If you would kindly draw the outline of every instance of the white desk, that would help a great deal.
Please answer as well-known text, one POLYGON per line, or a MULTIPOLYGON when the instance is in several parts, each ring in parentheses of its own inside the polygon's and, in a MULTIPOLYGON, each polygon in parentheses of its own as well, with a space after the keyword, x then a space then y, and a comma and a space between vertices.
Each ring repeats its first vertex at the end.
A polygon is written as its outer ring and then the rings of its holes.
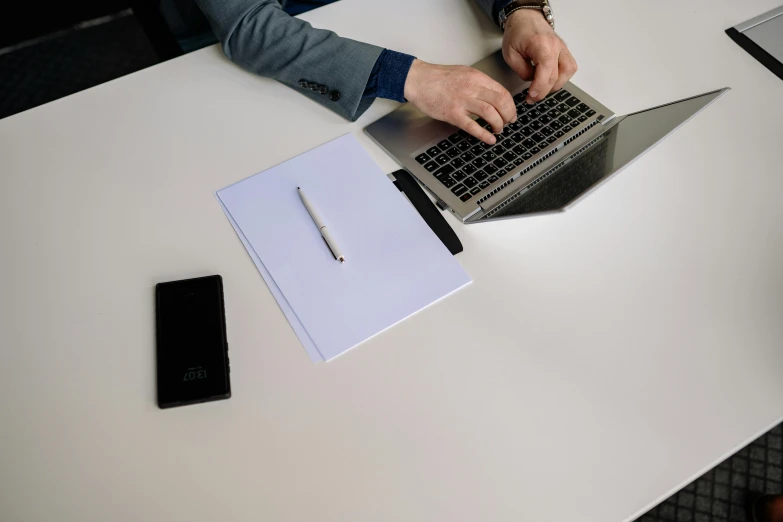
MULTIPOLYGON (((212 47, 0 122, 0 518, 4 521, 374 521, 621 521, 633 518, 783 418, 783 179, 780 148, 783 84, 725 36, 722 30, 778 4, 780 0, 663 2, 559 1, 558 24, 582 65, 574 82, 620 113, 730 85, 734 90, 592 196, 564 215, 455 227, 466 249, 459 258, 476 283, 329 364, 313 365, 306 356, 213 197, 212 191, 347 132, 356 132, 396 105, 382 101, 352 125, 281 85, 241 72, 212 47), (213 273, 224 275, 234 397, 227 401, 162 411, 155 406, 153 300, 155 282, 213 273)), ((435 61, 471 64, 498 47, 497 34, 469 0, 399 0, 392 2, 345 0, 306 16, 316 25, 435 61)), ((395 165, 362 135, 364 143, 387 172, 395 165)))

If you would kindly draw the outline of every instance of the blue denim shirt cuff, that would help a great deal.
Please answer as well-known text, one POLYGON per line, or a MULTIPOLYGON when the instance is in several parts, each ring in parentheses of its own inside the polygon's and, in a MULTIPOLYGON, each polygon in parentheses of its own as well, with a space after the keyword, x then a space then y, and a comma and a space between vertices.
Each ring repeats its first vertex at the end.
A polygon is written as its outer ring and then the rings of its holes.
POLYGON ((377 60, 371 74, 364 92, 363 97, 379 97, 394 100, 403 103, 407 101, 404 96, 404 89, 408 73, 415 57, 395 51, 384 49, 377 60))

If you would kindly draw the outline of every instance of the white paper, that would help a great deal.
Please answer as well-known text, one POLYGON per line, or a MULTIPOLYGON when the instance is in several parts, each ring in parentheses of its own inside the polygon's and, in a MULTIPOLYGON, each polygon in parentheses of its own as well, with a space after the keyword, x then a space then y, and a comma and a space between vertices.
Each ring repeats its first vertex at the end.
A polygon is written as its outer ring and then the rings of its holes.
POLYGON ((331 359, 471 282, 470 278, 442 243, 351 135, 346 135, 278 166, 219 191, 217 195, 278 288, 306 333, 325 360, 331 359), (301 187, 325 221, 346 259, 344 265, 334 259, 298 196, 297 187, 301 187))
POLYGON ((229 212, 218 197, 218 201, 231 224, 247 251, 276 300, 295 333, 304 347, 307 354, 313 362, 322 362, 324 359, 315 346, 299 320, 282 294, 271 276, 250 245, 239 227, 237 226, 229 212))

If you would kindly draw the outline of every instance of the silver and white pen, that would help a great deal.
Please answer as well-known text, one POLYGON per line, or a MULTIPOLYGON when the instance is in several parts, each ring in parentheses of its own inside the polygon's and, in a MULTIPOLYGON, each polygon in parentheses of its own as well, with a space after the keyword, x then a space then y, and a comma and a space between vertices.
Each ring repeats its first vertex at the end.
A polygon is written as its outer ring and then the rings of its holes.
POLYGON ((336 260, 345 263, 345 258, 341 253, 330 233, 327 227, 301 189, 302 188, 297 187, 300 198, 319 231, 327 246, 336 260))

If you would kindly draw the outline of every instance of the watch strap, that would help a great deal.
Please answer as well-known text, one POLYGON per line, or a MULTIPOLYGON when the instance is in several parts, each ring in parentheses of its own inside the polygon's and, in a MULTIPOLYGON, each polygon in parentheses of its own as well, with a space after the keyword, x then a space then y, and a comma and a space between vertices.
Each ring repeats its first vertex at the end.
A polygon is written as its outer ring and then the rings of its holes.
POLYGON ((509 16, 514 12, 521 9, 532 9, 541 11, 543 15, 552 28, 554 29, 555 27, 554 13, 548 0, 531 1, 513 0, 500 9, 498 20, 501 30, 505 31, 505 24, 509 16))

